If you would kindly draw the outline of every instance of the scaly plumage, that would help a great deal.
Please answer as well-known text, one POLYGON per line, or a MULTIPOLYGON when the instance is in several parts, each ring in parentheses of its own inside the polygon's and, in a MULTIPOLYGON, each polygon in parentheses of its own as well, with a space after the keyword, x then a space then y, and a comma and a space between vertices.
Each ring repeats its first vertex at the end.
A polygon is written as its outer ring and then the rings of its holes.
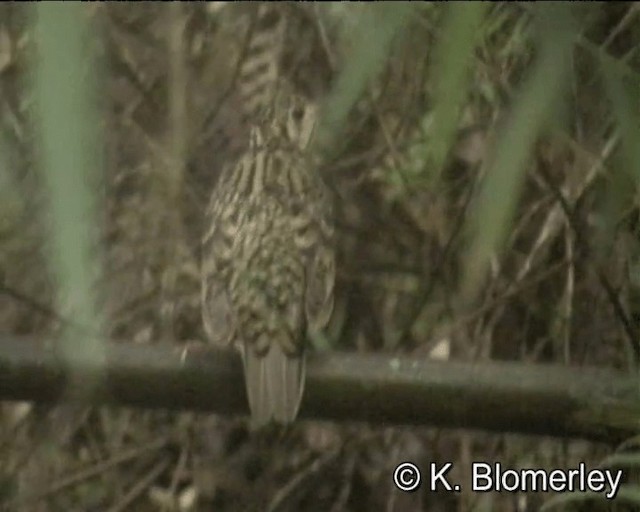
POLYGON ((335 270, 331 205, 326 188, 305 152, 312 131, 314 111, 294 94, 276 94, 271 106, 264 108, 251 132, 250 147, 237 163, 225 169, 212 195, 208 210, 208 229, 203 239, 202 302, 204 324, 209 340, 221 344, 236 343, 242 351, 248 397, 254 423, 260 426, 272 420, 289 424, 296 416, 303 392, 305 367, 304 361, 306 336, 325 327, 332 311, 335 270))

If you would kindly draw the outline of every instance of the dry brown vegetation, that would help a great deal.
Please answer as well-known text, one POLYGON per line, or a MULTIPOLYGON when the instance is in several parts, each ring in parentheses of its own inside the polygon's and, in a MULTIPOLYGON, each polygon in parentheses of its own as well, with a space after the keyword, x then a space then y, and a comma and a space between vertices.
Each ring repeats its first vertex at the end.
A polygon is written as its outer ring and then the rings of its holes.
MULTIPOLYGON (((467 31, 473 34, 467 78, 442 84, 458 48, 446 38, 465 26, 445 4, 416 4, 385 52, 364 63, 353 59, 365 45, 357 28, 373 6, 287 4, 292 21, 282 70, 294 86, 323 103, 345 67, 372 74, 341 127, 340 143, 326 156, 321 169, 335 194, 339 234, 337 300, 329 334, 332 346, 345 350, 408 353, 415 357, 481 361, 490 359, 625 368, 633 365, 638 342, 638 211, 636 191, 640 168, 637 140, 640 15, 637 4, 597 4, 573 8, 574 36, 567 44, 569 63, 546 61, 544 42, 563 47, 552 18, 526 4, 492 4, 467 31), (504 154, 509 162, 525 154, 522 170, 496 180, 504 154), (437 107, 460 92, 461 104, 443 112, 437 107), (560 70, 535 88, 538 70, 560 70), (526 123, 535 124, 540 109, 540 127, 529 138, 526 123), (491 207, 514 200, 513 212, 491 207)), ((417 428, 300 422, 287 432, 251 433, 244 418, 68 406, 55 408, 3 402, 0 409, 0 505, 10 510, 316 510, 320 511, 417 510, 537 510, 548 495, 401 493, 392 486, 391 473, 398 462, 458 461, 451 479, 466 480, 469 460, 499 461, 510 467, 570 467, 581 461, 595 466, 609 448, 584 442, 417 428)), ((170 4, 146 3, 88 4, 83 10, 93 25, 105 176, 92 185, 101 208, 95 232, 101 243, 102 269, 96 288, 107 337, 129 343, 184 343, 204 339, 199 310, 199 242, 204 207, 219 171, 242 147, 246 130, 235 113, 234 80, 253 4, 170 4)), ((46 187, 39 167, 39 134, 33 123, 35 98, 30 83, 36 48, 30 7, 3 3, 0 16, 0 332, 34 336, 57 335, 73 320, 73 305, 59 303, 46 249, 50 226, 46 187)))

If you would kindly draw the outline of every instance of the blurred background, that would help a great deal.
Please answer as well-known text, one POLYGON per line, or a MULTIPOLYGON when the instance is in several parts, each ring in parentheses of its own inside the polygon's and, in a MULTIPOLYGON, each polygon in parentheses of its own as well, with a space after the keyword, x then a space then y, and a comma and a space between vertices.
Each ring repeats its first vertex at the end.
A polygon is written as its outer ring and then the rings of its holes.
MULTIPOLYGON (((627 369, 637 362, 640 295, 637 182, 640 177, 640 10, 637 3, 460 3, 281 3, 288 25, 280 72, 292 86, 323 108, 323 148, 319 170, 334 193, 338 239, 337 297, 328 335, 331 349, 464 361, 502 360, 627 369)), ((257 3, 0 4, 0 332, 38 337, 60 336, 71 359, 100 359, 99 335, 126 343, 180 345, 205 339, 200 317, 199 248, 206 202, 222 167, 237 158, 246 142, 247 128, 238 104, 238 70, 257 3)), ((53 407, 0 403, 0 509, 37 511, 146 510, 395 511, 534 511, 551 497, 543 494, 403 493, 393 487, 391 474, 398 462, 456 462, 450 479, 468 482, 469 461, 500 462, 507 467, 565 468, 584 462, 595 467, 611 448, 593 443, 460 431, 301 421, 277 441, 249 433, 245 418, 78 406, 53 407)), ((619 510, 614 503, 592 502, 569 510, 619 510)))

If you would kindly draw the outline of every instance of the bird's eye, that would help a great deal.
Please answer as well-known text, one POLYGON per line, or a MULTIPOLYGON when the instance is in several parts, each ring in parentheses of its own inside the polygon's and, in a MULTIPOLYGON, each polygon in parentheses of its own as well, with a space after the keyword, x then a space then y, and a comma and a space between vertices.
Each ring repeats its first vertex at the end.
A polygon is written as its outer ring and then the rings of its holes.
POLYGON ((294 121, 298 122, 302 121, 302 120, 304 116, 304 110, 302 107, 298 106, 299 107, 295 107, 292 111, 292 117, 294 121))

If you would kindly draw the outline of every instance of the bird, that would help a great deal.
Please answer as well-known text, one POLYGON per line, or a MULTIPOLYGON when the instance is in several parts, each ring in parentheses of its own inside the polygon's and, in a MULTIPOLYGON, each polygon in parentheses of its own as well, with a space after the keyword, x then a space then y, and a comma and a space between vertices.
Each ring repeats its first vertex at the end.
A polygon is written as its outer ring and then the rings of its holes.
POLYGON ((334 229, 329 191, 307 149, 313 136, 317 108, 308 101, 284 86, 278 89, 272 100, 260 108, 251 129, 248 148, 238 161, 223 169, 206 211, 206 228, 202 241, 201 305, 203 322, 208 341, 223 346, 235 345, 242 355, 246 389, 253 425, 260 427, 272 422, 285 425, 292 423, 297 416, 304 390, 306 345, 308 339, 321 333, 328 323, 333 309, 335 272, 334 229))

